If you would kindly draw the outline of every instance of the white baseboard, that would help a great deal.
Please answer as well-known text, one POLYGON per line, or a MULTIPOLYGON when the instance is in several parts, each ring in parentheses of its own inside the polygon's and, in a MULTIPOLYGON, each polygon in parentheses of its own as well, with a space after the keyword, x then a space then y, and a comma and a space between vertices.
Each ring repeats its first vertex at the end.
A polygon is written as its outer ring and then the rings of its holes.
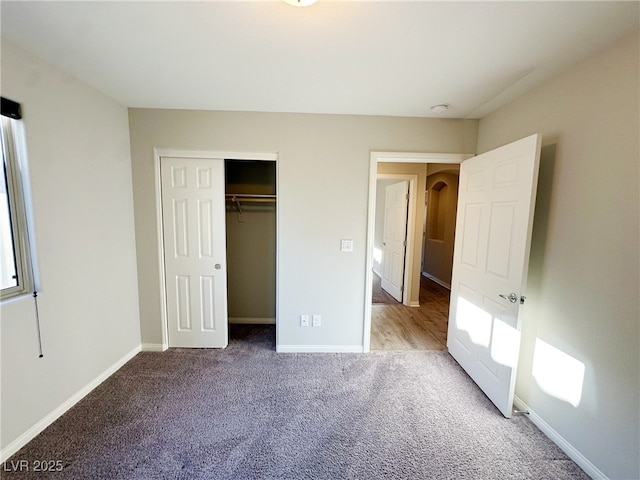
POLYGON ((277 345, 275 350, 279 353, 363 353, 363 345, 277 345))
POLYGON ((141 351, 141 347, 137 346, 118 360, 104 371, 101 374, 79 390, 59 406, 39 421, 7 446, 0 452, 0 463, 4 463, 13 455, 77 403, 110 376, 141 351))
POLYGON ((528 416, 532 423, 535 425, 562 450, 594 480, 609 480, 607 476, 594 465, 580 452, 530 408, 527 404, 522 401, 519 397, 514 396, 514 405, 519 410, 528 412, 528 416))
POLYGON ((420 307, 420 305, 419 301, 412 301, 414 302, 410 302, 409 306, 411 307, 418 308, 420 307))
POLYGON ((276 325, 276 318, 260 317, 229 317, 228 323, 233 324, 269 324, 276 325))
POLYGON ((423 276, 448 289, 451 290, 451 285, 426 272, 423 271, 422 274, 423 276))
POLYGON ((165 344, 143 343, 141 345, 141 351, 146 352, 163 352, 167 350, 169 345, 165 344))

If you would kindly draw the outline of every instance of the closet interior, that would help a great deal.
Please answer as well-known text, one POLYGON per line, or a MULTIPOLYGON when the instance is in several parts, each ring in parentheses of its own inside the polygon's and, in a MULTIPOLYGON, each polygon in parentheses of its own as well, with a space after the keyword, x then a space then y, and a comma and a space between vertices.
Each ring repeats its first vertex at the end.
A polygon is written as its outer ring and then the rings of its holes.
POLYGON ((225 164, 226 232, 227 254, 227 286, 229 323, 262 324, 275 324, 276 314, 276 161, 238 160, 226 159, 225 164))

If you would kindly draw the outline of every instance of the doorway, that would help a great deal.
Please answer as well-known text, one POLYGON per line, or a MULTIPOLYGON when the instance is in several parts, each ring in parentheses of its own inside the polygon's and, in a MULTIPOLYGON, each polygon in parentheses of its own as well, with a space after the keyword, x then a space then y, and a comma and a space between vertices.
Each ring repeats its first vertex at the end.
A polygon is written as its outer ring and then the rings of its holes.
MULTIPOLYGON (((522 307, 526 299, 526 285, 541 147, 541 135, 534 134, 468 159, 460 168, 458 210, 455 227, 461 230, 456 234, 451 285, 450 320, 447 333, 447 350, 469 375, 506 418, 511 417, 520 344, 522 307)), ((371 268, 371 231, 374 227, 373 215, 376 187, 375 180, 381 154, 372 153, 370 165, 369 231, 367 257, 367 267, 371 268)), ((368 352, 371 347, 371 296, 369 291, 372 275, 367 269, 366 276, 364 334, 363 349, 368 352)), ((404 155, 387 154, 386 158, 399 158, 404 155)), ((415 161, 420 155, 408 154, 415 161)), ((461 163, 465 156, 460 156, 455 163, 461 163)))
POLYGON ((408 240, 414 231, 414 224, 407 219, 415 217, 416 208, 415 201, 411 201, 411 192, 418 188, 419 179, 418 175, 399 173, 387 173, 379 172, 376 181, 377 186, 374 235, 373 270, 374 277, 373 286, 375 292, 374 299, 382 299, 409 305, 410 294, 406 287, 409 280, 407 276, 409 271, 407 261, 412 258, 413 252, 409 250, 410 244, 408 240))
MULTIPOLYGON (((459 164, 424 164, 378 164, 373 271, 371 335, 371 350, 446 350, 451 278, 455 232, 459 164), (396 300, 385 286, 383 277, 394 269, 387 265, 387 260, 393 253, 390 249, 387 228, 394 215, 389 214, 389 191, 402 184, 400 175, 382 174, 380 170, 396 170, 405 169, 419 172, 420 181, 416 181, 419 207, 421 198, 425 199, 423 212, 419 209, 411 220, 404 211, 403 225, 393 225, 402 233, 407 231, 409 220, 421 225, 422 239, 415 254, 421 253, 419 299, 413 306, 406 306, 396 300), (418 221, 423 214, 423 221, 418 221)), ((394 268, 396 257, 391 257, 394 268)), ((415 225, 416 232, 420 229, 420 225, 415 225)))
POLYGON ((426 166, 433 163, 455 166, 474 155, 466 154, 432 154, 372 152, 370 159, 369 228, 367 240, 367 259, 364 334, 364 351, 380 348, 379 336, 386 337, 387 346, 396 349, 422 348, 427 349, 440 349, 446 340, 446 313, 440 315, 440 321, 433 318, 433 311, 441 311, 448 308, 448 290, 443 286, 423 276, 424 244, 423 239, 425 235, 423 209, 425 204, 426 166), (405 269, 404 297, 401 304, 373 305, 373 289, 375 280, 374 263, 379 258, 375 245, 376 215, 376 199, 379 195, 377 183, 379 176, 404 175, 414 176, 414 188, 410 188, 405 269), (432 330, 442 333, 430 337, 424 334, 424 326, 430 322, 432 330), (394 318, 402 319, 401 324, 390 325, 394 318), (376 317, 376 326, 372 325, 373 313, 376 317), (414 331, 416 339, 407 341, 414 331), (372 332, 377 334, 372 346, 372 332), (384 317, 382 322, 377 321, 384 317))
MULTIPOLYGON (((272 245, 274 252, 269 256, 272 276, 268 281, 270 296, 264 321, 275 332, 276 344, 278 333, 277 327, 278 311, 277 305, 278 283, 276 248, 278 242, 277 213, 278 205, 275 201, 275 185, 277 177, 277 154, 267 153, 215 152, 202 152, 171 150, 155 150, 156 198, 160 260, 162 342, 163 350, 171 346, 181 346, 173 341, 176 337, 175 330, 188 336, 192 326, 206 326, 202 330, 217 330, 216 341, 211 341, 197 331, 194 335, 200 337, 197 342, 187 343, 183 346, 194 346, 202 348, 224 348, 228 341, 228 306, 227 263, 233 266, 234 260, 228 258, 225 246, 227 242, 225 212, 227 217, 243 220, 241 227, 253 226, 259 222, 247 222, 254 210, 270 210, 273 223, 270 227, 273 239, 272 245), (220 172, 214 175, 206 175, 206 169, 195 167, 193 184, 199 192, 208 179, 218 179, 211 191, 211 201, 202 201, 195 193, 194 202, 182 202, 186 205, 193 203, 195 208, 193 218, 206 221, 182 222, 186 225, 193 224, 196 230, 192 236, 196 246, 203 244, 203 238, 223 232, 223 239, 212 243, 220 254, 215 257, 214 265, 201 275, 197 271, 194 277, 188 279, 185 273, 172 271, 167 276, 167 237, 181 238, 172 230, 165 233, 163 229, 167 223, 164 219, 176 217, 163 212, 163 176, 166 182, 182 178, 179 174, 163 173, 163 166, 168 158, 178 158, 184 161, 184 171, 199 163, 220 165, 220 172), (227 191, 224 178, 225 158, 240 162, 244 161, 263 162, 273 168, 269 176, 272 192, 251 192, 244 189, 249 182, 245 182, 242 191, 227 191), (185 293, 202 291, 203 277, 219 276, 225 280, 223 285, 211 290, 216 292, 216 302, 212 295, 202 295, 203 300, 190 305, 186 302, 173 301, 166 292, 172 292, 174 285, 183 285, 175 279, 183 280, 185 293), (195 316, 206 310, 199 307, 209 305, 217 307, 224 306, 224 310, 208 316, 216 321, 204 322, 195 316), (176 311, 185 312, 180 323, 171 316, 176 311), (196 228, 197 225, 210 225, 206 228, 196 228), (222 213, 209 215, 209 210, 222 213)), ((261 315, 242 312, 236 314, 236 320, 254 323, 261 315)), ((236 237, 243 232, 235 232, 236 237)), ((172 205, 178 203, 171 200, 172 205)), ((194 252, 200 252, 194 247, 194 252)))

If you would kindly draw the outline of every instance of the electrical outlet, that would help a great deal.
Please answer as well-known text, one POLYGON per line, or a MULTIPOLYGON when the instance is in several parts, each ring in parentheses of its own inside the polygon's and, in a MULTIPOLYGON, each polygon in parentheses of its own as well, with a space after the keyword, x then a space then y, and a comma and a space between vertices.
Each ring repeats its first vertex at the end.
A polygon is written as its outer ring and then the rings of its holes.
POLYGON ((309 325, 309 315, 302 314, 301 316, 300 314, 300 326, 303 327, 308 327, 309 325))
POLYGON ((320 327, 321 325, 321 315, 313 315, 312 318, 312 326, 315 327, 320 327))

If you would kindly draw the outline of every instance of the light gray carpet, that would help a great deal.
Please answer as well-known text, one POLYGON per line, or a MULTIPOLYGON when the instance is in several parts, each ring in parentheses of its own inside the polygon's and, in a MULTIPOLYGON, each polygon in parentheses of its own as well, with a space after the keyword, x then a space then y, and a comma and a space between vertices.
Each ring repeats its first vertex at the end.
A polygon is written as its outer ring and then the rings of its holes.
POLYGON ((233 325, 232 334, 235 338, 225 351, 176 349, 161 353, 140 353, 10 460, 62 460, 64 470, 49 475, 3 472, 3 479, 34 478, 75 479, 521 479, 588 479, 587 475, 523 416, 505 420, 445 351, 376 352, 369 354, 275 354, 273 326, 233 325))

